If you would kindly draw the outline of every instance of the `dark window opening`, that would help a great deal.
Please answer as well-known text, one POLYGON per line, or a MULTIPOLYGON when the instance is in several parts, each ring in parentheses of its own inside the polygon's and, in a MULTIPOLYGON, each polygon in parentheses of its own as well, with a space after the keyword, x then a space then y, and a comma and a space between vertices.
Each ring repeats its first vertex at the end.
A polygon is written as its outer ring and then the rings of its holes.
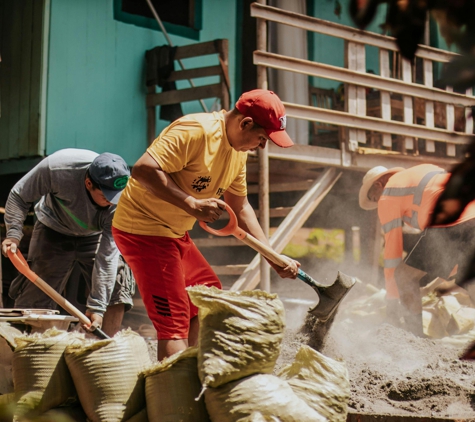
MULTIPOLYGON (((197 29, 195 23, 195 0, 175 0, 171 1, 157 0, 151 0, 152 3, 161 21, 190 28, 197 29)), ((154 19, 154 16, 146 0, 122 0, 122 12, 154 19)))

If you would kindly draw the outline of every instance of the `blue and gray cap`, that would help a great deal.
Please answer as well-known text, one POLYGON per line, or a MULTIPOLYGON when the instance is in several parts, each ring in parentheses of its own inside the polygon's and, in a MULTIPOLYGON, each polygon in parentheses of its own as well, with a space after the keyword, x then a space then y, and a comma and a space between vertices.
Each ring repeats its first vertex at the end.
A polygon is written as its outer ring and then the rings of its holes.
POLYGON ((124 160, 118 155, 106 152, 101 154, 96 157, 89 167, 89 174, 91 178, 100 188, 106 199, 113 204, 117 204, 121 194, 127 183, 130 176, 130 172, 128 167, 124 160))

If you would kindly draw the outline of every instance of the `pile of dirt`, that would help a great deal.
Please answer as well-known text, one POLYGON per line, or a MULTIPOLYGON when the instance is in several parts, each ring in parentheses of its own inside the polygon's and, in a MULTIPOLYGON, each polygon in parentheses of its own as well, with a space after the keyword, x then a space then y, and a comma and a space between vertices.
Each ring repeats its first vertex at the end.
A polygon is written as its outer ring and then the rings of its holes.
MULTIPOLYGON (((368 327, 358 327, 346 319, 341 322, 337 319, 332 326, 322 352, 332 358, 345 361, 349 372, 351 388, 350 411, 368 414, 432 417, 475 418, 475 362, 458 360, 462 349, 444 343, 443 341, 417 337, 407 331, 384 323, 372 325, 368 327)), ((282 353, 276 366, 280 367, 291 362, 301 344, 312 344, 313 331, 302 329, 286 332, 282 346, 282 353)))

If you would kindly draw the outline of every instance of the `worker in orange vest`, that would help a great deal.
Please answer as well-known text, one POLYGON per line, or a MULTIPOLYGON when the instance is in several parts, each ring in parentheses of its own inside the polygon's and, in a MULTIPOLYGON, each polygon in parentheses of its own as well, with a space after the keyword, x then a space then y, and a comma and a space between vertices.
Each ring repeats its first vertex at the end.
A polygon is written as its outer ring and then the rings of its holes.
POLYGON ((416 334, 423 336, 421 295, 420 288, 439 276, 448 281, 457 266, 457 277, 464 274, 467 269, 468 261, 467 253, 470 253, 475 245, 475 201, 469 204, 459 218, 452 224, 428 227, 434 205, 442 192, 450 174, 440 167, 429 164, 423 164, 407 169, 399 167, 388 169, 382 166, 373 167, 365 174, 359 194, 359 205, 366 210, 377 209, 385 240, 384 259, 384 272, 386 284, 387 314, 388 322, 398 324, 403 316, 406 328, 416 334), (413 249, 404 258, 403 243, 403 225, 418 229, 421 233, 413 249))

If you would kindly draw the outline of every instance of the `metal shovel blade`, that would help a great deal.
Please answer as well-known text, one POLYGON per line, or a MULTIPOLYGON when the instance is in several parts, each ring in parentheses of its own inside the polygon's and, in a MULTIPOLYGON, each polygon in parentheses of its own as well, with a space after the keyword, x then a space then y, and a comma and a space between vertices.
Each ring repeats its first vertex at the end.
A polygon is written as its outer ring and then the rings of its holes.
POLYGON ((333 284, 326 286, 316 287, 314 288, 319 297, 319 302, 315 307, 309 310, 309 313, 313 315, 322 322, 324 322, 330 319, 336 310, 342 300, 349 291, 356 283, 356 278, 352 277, 340 272, 339 271, 337 277, 333 284))

